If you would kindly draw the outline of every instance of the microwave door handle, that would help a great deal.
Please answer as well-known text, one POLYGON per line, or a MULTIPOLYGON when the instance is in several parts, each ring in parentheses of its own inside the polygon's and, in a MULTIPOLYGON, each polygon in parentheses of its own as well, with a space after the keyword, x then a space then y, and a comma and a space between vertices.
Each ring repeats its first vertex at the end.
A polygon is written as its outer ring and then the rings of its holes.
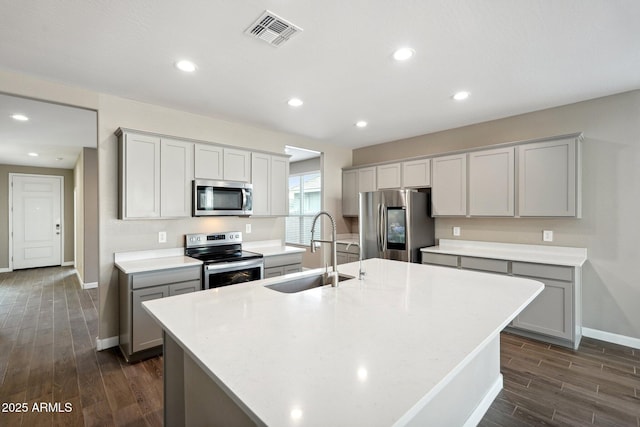
POLYGON ((242 206, 241 210, 244 211, 247 209, 247 191, 244 187, 242 190, 242 206))

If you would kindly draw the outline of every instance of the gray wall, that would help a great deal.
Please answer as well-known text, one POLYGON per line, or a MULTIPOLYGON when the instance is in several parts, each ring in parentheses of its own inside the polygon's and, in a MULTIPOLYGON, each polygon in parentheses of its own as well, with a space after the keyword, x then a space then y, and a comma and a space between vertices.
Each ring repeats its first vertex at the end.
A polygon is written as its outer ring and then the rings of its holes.
POLYGON ((436 238, 453 239, 452 226, 462 227, 461 239, 536 244, 542 244, 542 229, 554 230, 554 245, 588 248, 588 261, 583 270, 583 296, 584 326, 640 339, 640 263, 639 241, 640 233, 640 90, 564 106, 417 137, 358 149, 353 152, 354 165, 469 148, 581 131, 584 131, 583 154, 583 219, 496 219, 440 218, 436 220, 436 238))
POLYGON ((64 176, 64 223, 63 227, 64 239, 63 262, 74 262, 74 202, 73 198, 74 180, 74 175, 73 170, 69 169, 47 168, 31 167, 10 165, 0 165, 0 268, 9 268, 9 219, 8 210, 9 202, 8 198, 9 180, 9 173, 13 173, 64 176))

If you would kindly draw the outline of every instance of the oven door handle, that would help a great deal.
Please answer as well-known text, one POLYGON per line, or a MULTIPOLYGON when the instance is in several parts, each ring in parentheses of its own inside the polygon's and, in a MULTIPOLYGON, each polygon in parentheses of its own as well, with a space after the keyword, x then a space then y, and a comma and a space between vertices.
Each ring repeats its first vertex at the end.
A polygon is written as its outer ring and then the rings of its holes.
POLYGON ((206 271, 228 271, 239 270, 247 267, 251 268, 263 266, 263 260, 262 259, 258 260, 235 261, 223 263, 209 264, 204 266, 206 271))

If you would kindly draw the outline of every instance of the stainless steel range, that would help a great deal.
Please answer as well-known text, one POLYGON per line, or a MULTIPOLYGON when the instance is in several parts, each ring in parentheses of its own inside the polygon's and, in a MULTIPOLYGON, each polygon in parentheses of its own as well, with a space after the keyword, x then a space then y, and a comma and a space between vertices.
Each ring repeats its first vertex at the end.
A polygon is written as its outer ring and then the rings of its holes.
POLYGON ((263 255, 242 250, 242 233, 235 231, 209 234, 186 234, 185 239, 185 255, 203 261, 203 286, 205 290, 249 281, 262 279, 264 274, 263 255))

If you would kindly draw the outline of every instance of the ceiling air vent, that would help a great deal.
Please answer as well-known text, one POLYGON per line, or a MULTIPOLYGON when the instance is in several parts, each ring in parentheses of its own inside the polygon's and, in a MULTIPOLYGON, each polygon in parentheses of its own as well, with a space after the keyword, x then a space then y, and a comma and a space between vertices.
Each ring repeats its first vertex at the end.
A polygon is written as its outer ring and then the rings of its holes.
POLYGON ((276 47, 280 46, 297 34, 302 31, 302 28, 298 27, 284 19, 271 12, 266 10, 256 21, 245 30, 245 33, 251 36, 262 40, 276 47))

